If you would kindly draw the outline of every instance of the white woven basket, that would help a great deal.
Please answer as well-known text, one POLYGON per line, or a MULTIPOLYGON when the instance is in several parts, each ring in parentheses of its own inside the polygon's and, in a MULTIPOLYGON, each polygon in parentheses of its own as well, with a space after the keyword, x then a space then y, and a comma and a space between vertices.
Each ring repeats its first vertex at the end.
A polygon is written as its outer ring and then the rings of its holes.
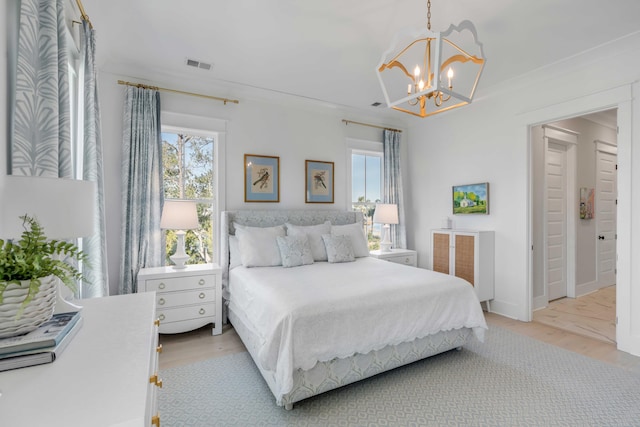
POLYGON ((34 330, 43 323, 47 321, 52 317, 56 301, 58 277, 52 275, 40 279, 41 283, 39 290, 30 302, 23 309, 23 303, 27 295, 29 288, 29 281, 23 281, 20 285, 10 284, 5 290, 3 294, 3 301, 0 305, 0 338, 4 338, 23 334, 34 330))

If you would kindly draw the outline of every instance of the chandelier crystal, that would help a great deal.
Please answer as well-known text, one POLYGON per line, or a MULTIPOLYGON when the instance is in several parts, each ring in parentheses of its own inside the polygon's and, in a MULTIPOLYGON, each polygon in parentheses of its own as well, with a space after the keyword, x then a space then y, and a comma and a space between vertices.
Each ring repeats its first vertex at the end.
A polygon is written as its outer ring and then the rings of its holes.
POLYGON ((471 103, 485 62, 482 44, 478 42, 475 28, 472 22, 465 20, 456 26, 452 24, 445 32, 431 32, 431 0, 427 4, 427 28, 412 32, 399 33, 395 37, 389 49, 385 51, 376 70, 388 107, 420 117, 426 117, 471 103))

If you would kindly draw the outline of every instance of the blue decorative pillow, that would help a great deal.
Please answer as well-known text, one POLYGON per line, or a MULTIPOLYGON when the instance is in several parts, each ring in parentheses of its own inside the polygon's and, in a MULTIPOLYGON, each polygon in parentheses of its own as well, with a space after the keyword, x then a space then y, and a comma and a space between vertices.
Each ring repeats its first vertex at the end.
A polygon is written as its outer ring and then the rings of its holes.
POLYGON ((321 236, 325 244, 329 263, 334 263, 351 262, 355 261, 354 251, 351 237, 347 235, 340 235, 334 236, 326 234, 321 236))
POLYGON ((284 237, 278 236, 276 239, 279 249, 283 267, 294 267, 304 265, 313 264, 314 260, 308 240, 307 236, 303 235, 301 236, 288 236, 284 237))

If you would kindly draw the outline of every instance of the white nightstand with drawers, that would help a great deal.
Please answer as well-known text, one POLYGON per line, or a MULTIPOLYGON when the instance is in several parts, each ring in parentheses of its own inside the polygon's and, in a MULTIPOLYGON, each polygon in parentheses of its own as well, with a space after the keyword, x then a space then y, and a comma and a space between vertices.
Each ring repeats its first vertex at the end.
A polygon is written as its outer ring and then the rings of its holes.
POLYGON ((183 269, 175 269, 171 266, 140 269, 138 276, 138 292, 156 292, 156 302, 157 316, 160 321, 159 333, 178 333, 193 330, 213 322, 212 335, 221 334, 222 328, 222 307, 221 268, 216 264, 197 264, 189 265, 183 269))
POLYGON ((382 252, 379 250, 370 251, 370 256, 381 259, 391 262, 408 265, 415 267, 417 267, 417 253, 415 250, 403 249, 391 249, 391 252, 382 252))

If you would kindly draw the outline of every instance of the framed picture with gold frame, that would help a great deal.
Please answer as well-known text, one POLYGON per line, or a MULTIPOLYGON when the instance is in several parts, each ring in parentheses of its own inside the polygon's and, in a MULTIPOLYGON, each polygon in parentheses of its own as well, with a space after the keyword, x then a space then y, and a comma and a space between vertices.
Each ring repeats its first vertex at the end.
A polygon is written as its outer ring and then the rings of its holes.
POLYGON ((334 162, 330 162, 313 160, 305 160, 305 203, 334 203, 334 162))
POLYGON ((279 157, 250 154, 244 154, 244 189, 245 187, 244 198, 245 202, 279 202, 279 157))

